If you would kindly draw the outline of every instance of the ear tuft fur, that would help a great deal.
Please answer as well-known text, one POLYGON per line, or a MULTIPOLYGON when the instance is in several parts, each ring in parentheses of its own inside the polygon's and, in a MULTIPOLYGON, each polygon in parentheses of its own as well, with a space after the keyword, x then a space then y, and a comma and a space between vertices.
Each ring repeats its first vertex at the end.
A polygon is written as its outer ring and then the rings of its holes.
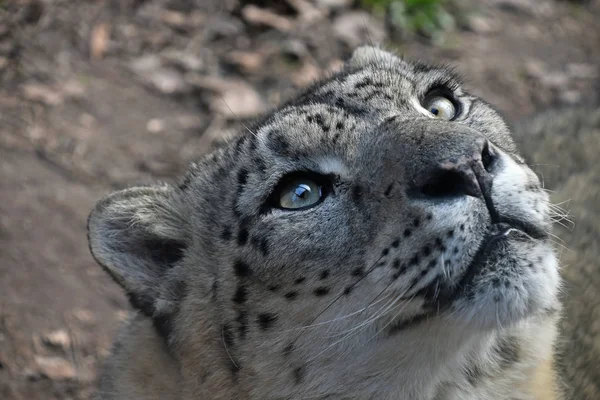
POLYGON ((113 193, 97 203, 88 220, 88 236, 91 253, 97 261, 125 290, 133 306, 151 318, 161 310, 156 310, 156 301, 161 298, 161 294, 169 282, 169 272, 184 256, 187 245, 185 231, 185 220, 174 206, 173 189, 169 185, 137 187, 113 193))
POLYGON ((361 68, 373 64, 390 64, 397 63, 401 59, 394 54, 376 46, 364 45, 355 49, 348 63, 351 67, 361 68))

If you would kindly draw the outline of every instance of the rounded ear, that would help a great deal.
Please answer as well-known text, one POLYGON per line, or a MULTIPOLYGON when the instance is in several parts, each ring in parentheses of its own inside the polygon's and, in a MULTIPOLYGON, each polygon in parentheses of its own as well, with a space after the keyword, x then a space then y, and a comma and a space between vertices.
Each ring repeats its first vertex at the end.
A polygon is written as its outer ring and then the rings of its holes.
POLYGON ((348 63, 352 67, 361 68, 373 64, 389 64, 402 62, 402 60, 394 54, 376 46, 364 45, 355 49, 348 63))
POLYGON ((88 237, 91 253, 96 260, 126 292, 133 306, 152 318, 157 314, 156 302, 164 291, 164 286, 169 282, 168 273, 184 255, 187 245, 185 232, 184 219, 176 208, 172 188, 165 186, 136 187, 113 193, 97 203, 88 220, 88 237))

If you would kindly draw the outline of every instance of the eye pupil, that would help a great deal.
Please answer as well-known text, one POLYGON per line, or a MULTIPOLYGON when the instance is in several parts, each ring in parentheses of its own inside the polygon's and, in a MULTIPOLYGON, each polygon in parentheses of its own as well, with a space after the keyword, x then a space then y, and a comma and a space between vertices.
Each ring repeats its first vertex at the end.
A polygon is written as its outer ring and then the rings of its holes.
POLYGON ((310 194, 310 188, 308 185, 304 184, 300 184, 294 191, 294 194, 297 198, 305 200, 310 194))
POLYGON ((434 107, 432 107, 430 111, 433 114, 437 116, 439 113, 439 109, 438 109, 434 107))

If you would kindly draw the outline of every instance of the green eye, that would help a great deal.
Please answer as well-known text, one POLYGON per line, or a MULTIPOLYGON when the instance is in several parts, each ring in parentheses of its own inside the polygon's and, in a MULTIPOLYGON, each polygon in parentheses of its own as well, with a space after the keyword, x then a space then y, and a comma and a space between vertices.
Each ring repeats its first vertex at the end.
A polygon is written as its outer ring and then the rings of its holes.
POLYGON ((456 115, 456 108, 453 102, 447 98, 442 96, 433 96, 425 101, 424 108, 426 108, 435 118, 445 120, 452 120, 456 115))
POLYGON ((323 187, 313 180, 304 178, 296 178, 282 185, 275 200, 278 207, 280 208, 293 210, 294 209, 303 209, 314 205, 320 202, 323 196, 323 187))

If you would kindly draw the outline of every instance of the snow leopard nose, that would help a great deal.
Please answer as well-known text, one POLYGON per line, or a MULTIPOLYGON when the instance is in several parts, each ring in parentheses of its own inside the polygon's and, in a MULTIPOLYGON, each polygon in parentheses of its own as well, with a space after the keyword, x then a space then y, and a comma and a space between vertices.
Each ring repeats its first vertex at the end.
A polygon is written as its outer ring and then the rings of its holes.
POLYGON ((433 160, 417 176, 417 190, 419 195, 427 198, 440 200, 464 196, 471 196, 481 198, 488 202, 491 198, 491 190, 494 168, 497 162, 497 155, 487 139, 480 137, 464 138, 459 146, 451 146, 444 151, 440 149, 441 157, 433 160))

